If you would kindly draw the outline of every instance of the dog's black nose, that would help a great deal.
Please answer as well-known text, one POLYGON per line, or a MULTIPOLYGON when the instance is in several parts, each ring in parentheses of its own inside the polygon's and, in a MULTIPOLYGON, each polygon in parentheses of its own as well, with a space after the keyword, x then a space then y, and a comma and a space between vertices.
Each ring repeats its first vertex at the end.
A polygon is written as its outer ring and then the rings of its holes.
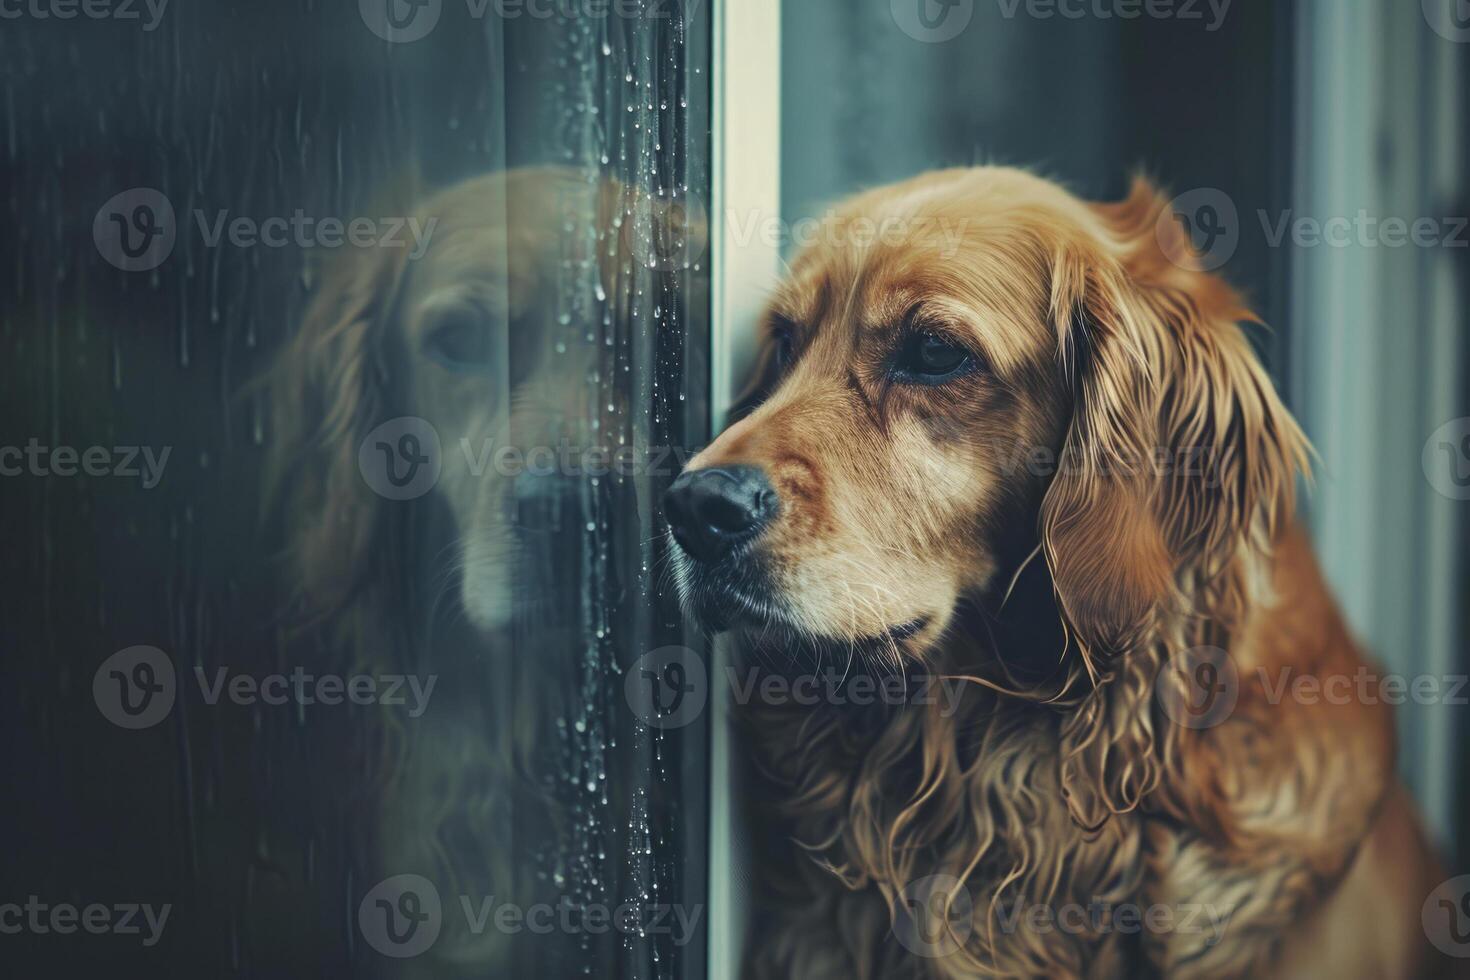
POLYGON ((757 535, 775 515, 778 509, 777 496, 762 470, 751 466, 732 466, 684 472, 671 486, 664 498, 666 516, 676 540, 685 551, 700 562, 713 562, 727 554, 732 547, 757 535))

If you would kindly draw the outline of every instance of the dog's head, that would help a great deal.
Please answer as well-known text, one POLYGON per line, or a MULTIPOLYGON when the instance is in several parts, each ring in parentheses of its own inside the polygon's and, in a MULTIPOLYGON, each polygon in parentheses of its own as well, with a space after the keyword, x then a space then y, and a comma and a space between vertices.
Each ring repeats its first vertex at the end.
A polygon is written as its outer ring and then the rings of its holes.
POLYGON ((1157 193, 1141 182, 1120 205, 1091 205, 1036 177, 1009 169, 981 168, 934 173, 849 200, 796 260, 765 315, 762 363, 743 416, 692 461, 665 501, 676 547, 675 575, 684 602, 716 625, 737 624, 854 644, 874 641, 919 657, 942 635, 962 600, 998 586, 1032 550, 1044 555, 1063 622, 1087 652, 1124 650, 1200 576, 1220 574, 1243 548, 1268 541, 1290 500, 1305 444, 1236 323, 1251 316, 1223 280, 1199 271, 1185 234, 1157 193))

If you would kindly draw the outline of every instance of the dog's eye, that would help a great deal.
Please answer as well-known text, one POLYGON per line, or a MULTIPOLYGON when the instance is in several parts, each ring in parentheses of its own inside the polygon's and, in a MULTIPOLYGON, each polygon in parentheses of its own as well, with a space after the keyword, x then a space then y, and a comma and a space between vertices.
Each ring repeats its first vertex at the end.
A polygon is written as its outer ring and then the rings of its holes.
POLYGON ((427 334, 424 343, 424 350, 430 358, 448 368, 462 370, 484 367, 489 364, 493 356, 492 332, 489 321, 476 313, 465 312, 448 315, 439 320, 427 334))
POLYGON ((794 353, 794 342, 791 332, 787 330, 777 329, 772 335, 775 348, 775 357, 778 370, 783 372, 792 364, 794 353))
POLYGON ((795 325, 783 317, 777 316, 773 320, 770 331, 770 336, 774 351, 775 365, 778 372, 783 374, 794 361, 795 349, 795 325))
POLYGON ((902 379, 924 384, 936 384, 963 373, 971 368, 974 362, 969 351, 939 335, 928 331, 921 331, 911 335, 900 351, 895 363, 895 371, 902 379))

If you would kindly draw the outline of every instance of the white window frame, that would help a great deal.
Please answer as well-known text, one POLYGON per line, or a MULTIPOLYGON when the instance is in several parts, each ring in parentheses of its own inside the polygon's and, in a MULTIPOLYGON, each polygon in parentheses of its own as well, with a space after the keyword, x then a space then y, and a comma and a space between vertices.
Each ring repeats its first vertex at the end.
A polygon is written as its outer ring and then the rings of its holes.
MULTIPOLYGON (((780 0, 716 0, 712 59, 713 199, 710 211, 712 266, 711 421, 718 432, 748 371, 754 351, 756 320, 780 273, 779 244, 765 236, 739 234, 781 215, 780 186, 781 167, 780 0)), ((711 685, 708 980, 733 980, 738 976, 745 935, 746 846, 738 815, 738 769, 732 750, 733 736, 726 685, 721 683, 732 651, 727 637, 720 637, 712 647, 710 671, 711 685)))

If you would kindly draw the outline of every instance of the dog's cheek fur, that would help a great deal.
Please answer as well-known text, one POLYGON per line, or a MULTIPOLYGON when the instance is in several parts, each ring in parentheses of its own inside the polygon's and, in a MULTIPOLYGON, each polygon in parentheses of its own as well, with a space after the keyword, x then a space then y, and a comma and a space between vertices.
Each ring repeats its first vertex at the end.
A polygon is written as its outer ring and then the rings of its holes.
MULTIPOLYGON (((780 592, 814 630, 840 639, 873 636, 893 626, 922 617, 942 628, 962 590, 984 587, 995 567, 985 544, 986 530, 1004 484, 993 458, 992 443, 1000 443, 1006 422, 992 417, 993 436, 975 436, 971 418, 934 421, 942 408, 890 405, 882 424, 854 411, 845 419, 809 417, 797 405, 830 403, 821 392, 783 391, 793 406, 757 421, 775 444, 754 457, 763 460, 783 502, 783 513, 767 545, 780 592)), ((752 447, 747 438, 739 448, 748 453, 752 447)))
MULTIPOLYGON (((883 435, 860 413, 846 413, 846 419, 826 418, 824 408, 809 412, 795 406, 774 428, 783 434, 770 458, 772 479, 783 501, 783 516, 773 530, 770 547, 779 590, 815 632, 842 639, 871 636, 921 615, 934 615, 953 589, 954 567, 934 545, 940 524, 934 515, 913 506, 918 489, 914 484, 922 470, 912 463, 933 454, 915 427, 909 425, 910 463, 902 470, 893 467, 893 437, 883 435)), ((792 392, 797 405, 822 405, 826 400, 821 393, 792 392)))

